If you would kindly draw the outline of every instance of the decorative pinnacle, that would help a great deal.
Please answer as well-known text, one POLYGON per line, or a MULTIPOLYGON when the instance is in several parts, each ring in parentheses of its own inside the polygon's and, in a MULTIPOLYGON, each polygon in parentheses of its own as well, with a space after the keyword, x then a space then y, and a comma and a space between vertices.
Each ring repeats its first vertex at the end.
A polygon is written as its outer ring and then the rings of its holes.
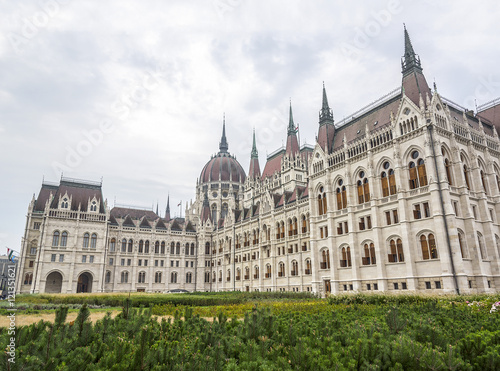
POLYGON ((255 131, 255 127, 253 130, 253 144, 251 154, 251 159, 258 158, 258 152, 256 146, 255 131))
POLYGON ((407 30, 404 24, 404 30, 405 50, 404 55, 402 61, 402 69, 403 75, 405 75, 413 70, 414 68, 422 71, 420 59, 416 54, 414 50, 407 30))
POLYGON ((319 114, 320 125, 325 124, 323 123, 329 122, 333 123, 333 112, 330 108, 328 103, 324 81, 323 84, 323 96, 322 107, 319 114))
POLYGON ((225 132, 225 114, 224 112, 223 119, 223 130, 220 144, 219 146, 220 152, 226 153, 228 150, 228 145, 225 132))

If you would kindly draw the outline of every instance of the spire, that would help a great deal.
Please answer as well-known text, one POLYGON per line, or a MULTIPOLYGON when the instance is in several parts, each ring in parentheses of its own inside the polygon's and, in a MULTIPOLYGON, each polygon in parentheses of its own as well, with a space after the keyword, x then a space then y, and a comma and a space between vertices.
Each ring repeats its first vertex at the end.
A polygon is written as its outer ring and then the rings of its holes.
POLYGON ((167 200, 166 211, 165 216, 165 218, 168 222, 170 219, 170 209, 169 200, 169 196, 168 194, 167 200))
POLYGON ((292 108, 291 103, 291 99, 290 101, 289 118, 288 131, 288 135, 292 134, 290 133, 295 134, 296 132, 296 130, 293 118, 292 108))
POLYGON ((323 94, 322 107, 319 114, 319 119, 320 125, 322 125, 326 123, 332 123, 333 125, 333 110, 329 108, 327 97, 325 86, 323 81, 323 94))
POLYGON ((251 153, 250 166, 248 176, 251 179, 255 179, 260 178, 261 174, 260 169, 258 158, 258 152, 256 146, 255 134, 255 130, 254 128, 253 135, 253 145, 251 153))
POLYGON ((334 125, 333 112, 330 108, 328 104, 327 96, 325 86, 323 82, 323 96, 322 107, 319 113, 319 126, 317 141, 320 147, 324 149, 327 154, 331 153, 333 145, 333 141, 335 134, 335 129, 334 125))
POLYGON ((157 215, 159 215, 159 207, 158 202, 157 200, 156 214, 157 215))
POLYGON ((287 132, 287 134, 286 153, 289 155, 293 155, 299 152, 299 149, 297 137, 297 131, 294 123, 292 109, 291 102, 290 100, 289 121, 287 132))
POLYGON ((251 154, 251 159, 258 158, 258 152, 256 147, 255 130, 254 128, 253 133, 253 144, 251 154))
POLYGON ((221 152, 226 153, 228 150, 228 145, 225 132, 225 114, 224 112, 223 121, 223 130, 221 139, 219 147, 220 151, 221 152))
POLYGON ((403 77, 410 73, 415 69, 422 72, 422 70, 419 56, 415 52, 412 45, 408 32, 405 25, 404 26, 405 52, 402 61, 402 69, 403 77))

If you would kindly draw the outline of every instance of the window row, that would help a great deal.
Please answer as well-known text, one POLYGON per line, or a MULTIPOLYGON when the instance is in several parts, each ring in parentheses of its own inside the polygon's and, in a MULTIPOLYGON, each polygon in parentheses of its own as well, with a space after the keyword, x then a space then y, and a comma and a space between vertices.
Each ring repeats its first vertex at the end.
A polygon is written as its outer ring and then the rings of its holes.
MULTIPOLYGON (((126 240, 128 239, 123 238, 121 242, 121 252, 126 253, 124 252, 132 253, 134 250, 134 242, 132 239, 126 240)), ((141 239, 138 243, 138 253, 143 254, 149 254, 150 252, 150 241, 141 239)), ((166 249, 166 241, 156 241, 153 248, 151 250, 155 254, 165 254, 167 250, 166 249)), ((181 255, 181 242, 171 242, 170 247, 170 254, 181 255)), ((186 256, 195 256, 195 243, 186 243, 184 247, 184 252, 186 256)), ((109 252, 116 252, 116 244, 117 242, 115 238, 112 238, 109 243, 109 252)))
MULTIPOLYGON (((68 237, 69 235, 67 231, 60 232, 57 230, 53 232, 52 245, 54 247, 66 247, 68 242, 68 237)), ((83 236, 83 240, 82 247, 87 249, 90 245, 90 248, 96 248, 97 242, 97 234, 95 233, 90 234, 86 232, 83 236)))
MULTIPOLYGON (((122 271, 120 278, 120 283, 129 283, 129 271, 122 271)), ((142 271, 138 273, 137 279, 137 283, 147 283, 146 276, 146 272, 142 271)), ((163 272, 155 272, 154 283, 166 283, 162 281, 163 276, 163 272)), ((178 283, 178 272, 171 272, 170 277, 170 283, 178 283)), ((187 272, 185 276, 185 283, 193 283, 193 272, 187 272)), ((107 271, 105 277, 105 283, 111 283, 111 271, 107 271)))

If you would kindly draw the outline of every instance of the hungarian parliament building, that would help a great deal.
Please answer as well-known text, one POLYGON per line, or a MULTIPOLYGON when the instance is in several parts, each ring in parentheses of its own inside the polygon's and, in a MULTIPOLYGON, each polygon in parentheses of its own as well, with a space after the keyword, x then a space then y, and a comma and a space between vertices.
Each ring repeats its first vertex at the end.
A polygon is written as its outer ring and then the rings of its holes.
POLYGON ((402 84, 399 88, 339 123, 335 123, 325 87, 318 97, 319 119, 315 146, 299 145, 291 106, 285 146, 269 155, 261 172, 254 131, 248 174, 230 152, 224 122, 218 151, 202 169, 196 184, 196 198, 188 204, 184 218, 171 218, 168 202, 164 218, 152 210, 108 206, 102 193, 102 184, 66 178, 57 183, 44 183, 29 205, 19 264, 16 293, 140 292, 219 291, 281 291, 310 292, 321 295, 357 292, 477 293, 498 291, 500 287, 500 142, 496 129, 500 127, 500 99, 478 107, 474 113, 441 96, 434 85, 430 88, 405 28, 405 48, 402 60, 402 84))

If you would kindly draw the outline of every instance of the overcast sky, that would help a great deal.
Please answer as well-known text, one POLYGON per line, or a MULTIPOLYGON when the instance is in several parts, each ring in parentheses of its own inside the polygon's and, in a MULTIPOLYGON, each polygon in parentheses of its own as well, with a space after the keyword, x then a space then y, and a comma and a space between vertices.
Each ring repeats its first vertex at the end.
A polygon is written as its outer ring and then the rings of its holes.
POLYGON ((280 147, 285 139, 289 102, 291 98, 295 121, 299 123, 301 143, 315 144, 323 80, 337 122, 399 86, 401 81, 401 58, 404 49, 403 22, 407 26, 416 52, 420 55, 424 72, 430 85, 435 80, 440 94, 470 109, 500 96, 500 21, 500 3, 496 1, 467 2, 453 1, 271 1, 227 0, 199 1, 80 1, 73 0, 4 1, 0 3, 0 206, 0 253, 4 253, 7 246, 19 251, 24 230, 28 205, 34 193, 38 195, 42 181, 59 181, 62 172, 68 177, 99 181, 103 178, 103 193, 109 205, 124 204, 150 207, 158 201, 163 216, 168 193, 173 214, 179 214, 178 202, 194 198, 196 179, 205 164, 218 149, 224 111, 230 151, 248 172, 252 129, 256 130, 261 169, 265 166, 266 155, 280 147))

